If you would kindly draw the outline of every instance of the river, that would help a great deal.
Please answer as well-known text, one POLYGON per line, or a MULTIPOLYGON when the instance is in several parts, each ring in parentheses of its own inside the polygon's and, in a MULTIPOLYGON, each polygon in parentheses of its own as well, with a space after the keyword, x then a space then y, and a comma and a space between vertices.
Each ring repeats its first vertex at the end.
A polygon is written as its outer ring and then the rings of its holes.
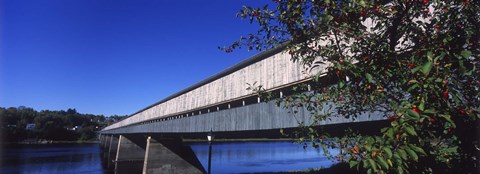
MULTIPOLYGON (((281 141, 273 142, 217 142, 212 145, 212 173, 245 173, 274 172, 295 171, 321 167, 326 168, 331 166, 333 162, 322 155, 323 151, 311 148, 304 149, 302 145, 281 141)), ((48 145, 17 145, 4 147, 0 163, 0 173, 5 174, 29 174, 80 173, 97 174, 108 173, 102 164, 101 153, 100 148, 98 144, 52 144, 48 145)), ((191 148, 195 153, 206 170, 208 163, 208 143, 190 143, 191 148)))

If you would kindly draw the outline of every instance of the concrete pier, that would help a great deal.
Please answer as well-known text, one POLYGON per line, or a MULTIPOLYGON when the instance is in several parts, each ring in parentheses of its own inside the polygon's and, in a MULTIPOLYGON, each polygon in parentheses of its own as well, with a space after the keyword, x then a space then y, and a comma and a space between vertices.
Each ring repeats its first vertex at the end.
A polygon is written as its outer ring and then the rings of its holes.
POLYGON ((143 174, 168 173, 188 173, 192 174, 199 173, 206 173, 201 164, 192 150, 189 146, 184 146, 181 139, 155 139, 149 136, 147 140, 146 150, 143 171, 143 174))
POLYGON ((110 135, 109 139, 109 143, 107 148, 108 150, 106 160, 107 158, 107 167, 109 167, 109 168, 114 166, 114 161, 116 158, 117 151, 119 139, 117 136, 111 135, 110 135))
POLYGON ((118 143, 117 151, 115 161, 115 174, 127 174, 142 173, 143 165, 143 161, 145 157, 145 148, 146 144, 144 136, 128 136, 120 135, 118 143))

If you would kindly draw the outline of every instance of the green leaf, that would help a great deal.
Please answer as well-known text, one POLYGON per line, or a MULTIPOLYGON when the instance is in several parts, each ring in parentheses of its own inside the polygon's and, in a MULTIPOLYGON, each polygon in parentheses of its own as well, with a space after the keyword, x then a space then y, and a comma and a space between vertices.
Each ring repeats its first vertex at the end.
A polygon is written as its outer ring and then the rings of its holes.
POLYGON ((328 22, 334 19, 334 17, 330 15, 326 15, 326 17, 325 17, 327 21, 328 22))
POLYGON ((387 132, 387 136, 391 139, 395 138, 394 137, 394 132, 393 128, 388 128, 387 132))
POLYGON ((453 128, 454 127, 455 129, 456 125, 451 118, 451 117, 452 116, 448 115, 440 114, 442 115, 438 115, 443 118, 451 124, 452 124, 453 128))
POLYGON ((461 53, 462 57, 467 58, 469 58, 472 54, 470 51, 466 50, 462 51, 461 51, 460 55, 461 53))
POLYGON ((427 155, 425 151, 421 148, 412 144, 407 145, 413 150, 416 152, 417 152, 425 156, 427 155))
MULTIPOLYGON (((391 122, 391 126, 394 127, 398 126, 398 122, 391 122)), ((391 135, 393 138, 393 132, 392 130, 392 135, 391 135)))
POLYGON ((406 132, 411 135, 413 136, 417 136, 417 135, 413 127, 409 125, 405 125, 404 127, 406 132))
POLYGON ((397 173, 399 174, 403 174, 404 172, 403 173, 403 168, 400 166, 398 166, 397 169, 397 173))
POLYGON ((407 115, 408 115, 416 119, 418 119, 420 116, 418 113, 410 109, 407 110, 407 115))
POLYGON ((425 102, 422 100, 419 105, 418 108, 420 111, 424 111, 425 106, 425 102))
POLYGON ((311 127, 308 128, 310 133, 314 133, 315 132, 313 128, 311 127))
POLYGON ((430 72, 432 68, 433 62, 431 61, 426 62, 423 66, 422 65, 421 72, 424 73, 424 75, 428 75, 430 72))
POLYGON ((389 165, 388 164, 384 158, 380 156, 378 156, 378 162, 383 168, 388 170, 389 169, 389 165))
POLYGON ((472 66, 474 67, 469 71, 464 73, 464 75, 471 76, 473 72, 477 72, 474 70, 476 70, 476 66, 472 66))
POLYGON ((458 98, 457 94, 453 94, 452 97, 453 98, 456 105, 461 105, 461 101, 459 97, 458 98))
POLYGON ((432 61, 433 59, 433 53, 434 52, 431 51, 427 52, 427 57, 429 61, 432 61))
POLYGON ((406 151, 409 155, 410 156, 412 157, 414 161, 418 161, 418 155, 412 150, 408 148, 405 148, 406 151))
POLYGON ((440 52, 442 53, 433 60, 438 61, 439 59, 443 59, 445 57, 446 53, 444 52, 440 52))
POLYGON ((373 83, 372 77, 373 78, 371 74, 367 73, 366 72, 366 77, 368 81, 368 82, 373 83))
POLYGON ((352 160, 348 162, 350 163, 349 164, 350 168, 352 168, 360 163, 357 162, 359 161, 352 160))
POLYGON ((389 159, 392 158, 392 152, 390 148, 386 147, 383 148, 384 152, 388 155, 387 156, 389 159))
POLYGON ((370 164, 374 172, 376 173, 378 169, 377 170, 377 166, 374 160, 372 159, 368 159, 368 161, 370 164))
POLYGON ((411 72, 412 73, 416 73, 421 67, 418 66, 410 70, 411 72))
POLYGON ((395 153, 394 155, 393 153, 393 158, 395 163, 400 164, 402 163, 402 159, 401 158, 398 154, 399 153, 395 153))
POLYGON ((407 160, 407 155, 405 151, 406 150, 401 149, 397 149, 398 154, 403 160, 407 160))
POLYGON ((459 69, 458 67, 460 73, 463 75, 465 75, 467 70, 464 64, 464 62, 465 61, 462 60, 458 61, 458 65, 459 69))
POLYGON ((414 89, 419 87, 419 85, 417 84, 413 84, 412 86, 407 89, 407 91, 412 91, 414 89))
POLYGON ((428 109, 424 111, 423 112, 423 113, 430 114, 434 114, 438 113, 434 110, 432 109, 428 109))

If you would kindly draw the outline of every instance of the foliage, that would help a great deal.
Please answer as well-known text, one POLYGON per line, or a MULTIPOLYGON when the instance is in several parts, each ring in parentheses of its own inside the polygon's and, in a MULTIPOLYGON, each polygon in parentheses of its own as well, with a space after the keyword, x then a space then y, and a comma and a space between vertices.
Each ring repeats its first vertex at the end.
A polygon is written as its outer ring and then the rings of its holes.
MULTIPOLYGON (((316 147, 336 147, 342 150, 336 159, 347 163, 353 168, 371 173, 446 172, 458 170, 469 172, 475 172, 478 165, 478 133, 478 126, 480 98, 479 64, 480 1, 437 0, 373 1, 357 0, 274 0, 272 9, 267 5, 261 8, 245 7, 237 15, 259 25, 258 32, 242 38, 223 50, 227 52, 243 47, 260 51, 278 46, 285 46, 285 51, 291 55, 291 59, 311 69, 320 68, 325 69, 313 75, 310 92, 301 92, 281 99, 280 103, 283 107, 295 110, 306 109, 311 112, 315 124, 309 125, 302 125, 298 135, 309 139, 316 147), (382 128, 378 135, 362 135, 355 132, 347 132, 334 143, 322 140, 330 137, 318 131, 318 122, 339 115, 354 119, 360 114, 365 112, 369 113, 382 114, 390 124, 382 128)), ((249 87, 258 91, 265 92, 255 87, 249 87)))
POLYGON ((66 111, 53 111, 47 110, 37 111, 31 108, 21 106, 17 108, 12 107, 8 108, 4 108, 0 107, 0 127, 5 142, 15 142, 22 141, 26 139, 64 140, 70 141, 77 140, 90 140, 96 138, 96 131, 100 130, 113 122, 126 116, 118 116, 106 117, 102 115, 83 114, 79 113, 74 109, 69 109, 66 111), (26 129, 27 124, 35 124, 35 128, 30 130, 26 129))

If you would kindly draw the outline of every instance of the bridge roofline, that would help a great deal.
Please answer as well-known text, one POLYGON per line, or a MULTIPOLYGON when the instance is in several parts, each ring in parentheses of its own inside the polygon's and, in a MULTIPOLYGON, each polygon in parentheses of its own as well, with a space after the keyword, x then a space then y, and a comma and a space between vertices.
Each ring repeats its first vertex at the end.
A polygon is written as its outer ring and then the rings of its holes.
POLYGON ((194 84, 193 85, 173 94, 161 100, 142 109, 128 116, 130 117, 142 112, 155 106, 165 102, 186 93, 204 85, 216 80, 225 76, 241 69, 248 66, 265 59, 278 53, 284 50, 287 45, 288 45, 288 41, 286 42, 281 44, 276 47, 267 50, 259 53, 226 69, 203 80, 194 84))

